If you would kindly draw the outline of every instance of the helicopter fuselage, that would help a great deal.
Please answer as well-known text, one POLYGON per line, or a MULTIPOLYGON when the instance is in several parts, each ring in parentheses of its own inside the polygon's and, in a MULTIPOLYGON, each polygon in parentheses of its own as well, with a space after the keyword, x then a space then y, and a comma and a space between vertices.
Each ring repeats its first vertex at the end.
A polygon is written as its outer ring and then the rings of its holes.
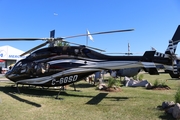
MULTIPOLYGON (((150 51, 146 53, 142 56, 108 56, 87 48, 83 46, 66 46, 62 47, 50 47, 41 49, 34 52, 25 58, 17 62, 12 69, 5 74, 6 77, 12 81, 18 84, 24 84, 44 86, 61 86, 73 83, 83 79, 84 78, 96 72, 103 70, 115 70, 127 68, 145 67, 148 68, 155 68, 156 66, 153 61, 154 59, 154 52, 150 51)), ((159 63, 163 61, 163 63, 168 63, 168 61, 164 59, 160 60, 162 59, 156 58, 159 63)))

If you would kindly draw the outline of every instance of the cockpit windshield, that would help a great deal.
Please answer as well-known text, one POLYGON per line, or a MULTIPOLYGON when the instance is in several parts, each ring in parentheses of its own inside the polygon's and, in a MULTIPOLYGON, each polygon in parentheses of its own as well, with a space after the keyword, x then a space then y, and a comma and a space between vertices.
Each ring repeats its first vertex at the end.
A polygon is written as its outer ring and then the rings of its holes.
POLYGON ((22 61, 19 61, 13 66, 12 71, 13 69, 14 68, 21 66, 22 66, 22 61))
POLYGON ((13 73, 21 73, 23 69, 26 69, 26 64, 23 64, 23 60, 18 61, 16 64, 15 64, 11 70, 13 73))

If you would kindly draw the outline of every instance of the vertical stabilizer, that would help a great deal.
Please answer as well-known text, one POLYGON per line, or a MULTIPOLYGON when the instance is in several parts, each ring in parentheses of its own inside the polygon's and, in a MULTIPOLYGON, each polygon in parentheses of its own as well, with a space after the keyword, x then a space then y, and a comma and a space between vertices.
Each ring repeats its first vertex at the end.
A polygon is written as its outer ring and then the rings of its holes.
POLYGON ((172 38, 173 39, 169 41, 169 43, 168 47, 165 52, 165 54, 174 54, 176 51, 177 45, 180 40, 180 25, 179 25, 176 30, 172 38))

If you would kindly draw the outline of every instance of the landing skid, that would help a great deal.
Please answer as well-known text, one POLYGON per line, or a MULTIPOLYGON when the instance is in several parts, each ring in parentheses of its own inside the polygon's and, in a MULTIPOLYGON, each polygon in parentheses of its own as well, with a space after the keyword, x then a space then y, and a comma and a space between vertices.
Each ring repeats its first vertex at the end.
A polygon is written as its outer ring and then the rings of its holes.
MULTIPOLYGON (((58 93, 56 97, 54 98, 56 99, 63 100, 63 98, 59 98, 60 93, 62 89, 63 88, 60 88, 58 93)), ((20 91, 17 83, 15 84, 17 89, 18 94, 20 94, 20 91)), ((63 90, 65 90, 64 87, 63 90)), ((42 86, 42 88, 43 88, 43 87, 42 86)), ((49 88, 49 87, 48 86, 48 88, 49 88)))
MULTIPOLYGON (((59 96, 62 90, 64 90, 62 91, 66 90, 63 85, 63 89, 61 88, 60 88, 58 93, 56 97, 55 98, 55 99, 62 100, 63 100, 63 98, 59 98, 59 96)), ((20 84, 16 83, 15 84, 18 94, 20 94, 20 90, 18 86, 20 84)), ((79 91, 81 90, 76 90, 76 87, 74 83, 73 82, 74 91, 80 92, 79 91)), ((43 87, 42 85, 42 89, 45 89, 44 85, 43 87)), ((50 87, 45 88, 48 89, 50 87)), ((24 88, 24 85, 23 86, 24 88)), ((30 87, 30 86, 29 85, 29 87, 30 87)))
POLYGON ((75 84, 73 82, 74 91, 80 92, 80 90, 76 90, 75 84))
POLYGON ((76 91, 76 88, 74 83, 73 82, 74 91, 76 91))
POLYGON ((60 100, 65 100, 63 98, 59 98, 59 96, 62 90, 65 91, 66 90, 64 86, 63 86, 59 88, 59 91, 56 97, 54 98, 60 100))
MULTIPOLYGON (((63 100, 63 98, 59 98, 59 96, 62 90, 64 90, 62 91, 66 90, 63 85, 63 89, 61 88, 60 88, 58 93, 56 97, 55 98, 55 99, 62 100, 63 100)), ((76 87, 74 83, 73 82, 74 91, 80 92, 79 91, 81 90, 76 90, 76 87)))
POLYGON ((16 86, 18 93, 19 95, 20 93, 20 91, 17 83, 16 82, 16 86))
POLYGON ((60 88, 58 93, 56 97, 54 98, 60 100, 65 100, 63 98, 59 98, 60 93, 62 89, 60 88))

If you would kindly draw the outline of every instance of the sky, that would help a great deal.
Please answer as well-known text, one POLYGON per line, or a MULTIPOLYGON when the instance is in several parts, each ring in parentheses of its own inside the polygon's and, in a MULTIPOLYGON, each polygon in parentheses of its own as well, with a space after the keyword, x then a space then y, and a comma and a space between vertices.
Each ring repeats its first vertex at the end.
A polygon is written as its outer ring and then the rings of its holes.
MULTIPOLYGON (((168 42, 172 37, 175 31, 180 23, 180 0, 0 0, 0 38, 23 38, 27 37, 42 38, 49 37, 50 31, 55 30, 55 37, 63 37, 81 34, 86 34, 87 29, 91 33, 115 30, 135 29, 134 31, 128 32, 122 32, 109 34, 97 35, 92 35, 94 41, 88 40, 88 46, 98 48, 104 50, 108 53, 123 53, 128 52, 128 42, 130 45, 130 52, 135 53, 139 53, 143 54, 147 50, 151 50, 151 46, 160 52, 164 52, 168 46, 168 42)), ((23 51, 26 51, 46 41, 37 41, 0 41, 0 46, 9 45, 23 51)), ((79 44, 86 45, 86 36, 84 37, 65 39, 70 42, 74 42, 79 44)), ((176 53, 180 56, 180 47, 178 47, 176 53)))

